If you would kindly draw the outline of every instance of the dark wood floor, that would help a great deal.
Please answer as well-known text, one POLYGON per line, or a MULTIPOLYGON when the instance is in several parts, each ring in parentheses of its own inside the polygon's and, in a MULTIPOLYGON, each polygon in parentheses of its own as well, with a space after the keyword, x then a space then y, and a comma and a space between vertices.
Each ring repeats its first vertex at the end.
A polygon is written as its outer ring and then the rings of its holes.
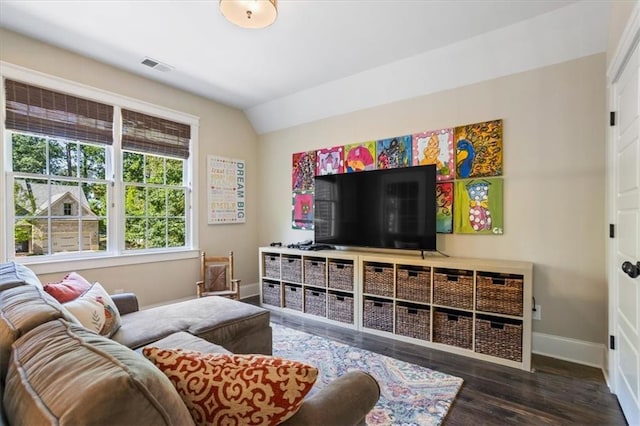
POLYGON ((298 315, 272 311, 271 316, 273 322, 338 341, 463 378, 464 384, 445 420, 444 425, 503 425, 507 424, 530 425, 627 425, 615 396, 609 390, 599 369, 537 355, 533 356, 533 373, 452 354, 349 329, 310 319, 298 315))

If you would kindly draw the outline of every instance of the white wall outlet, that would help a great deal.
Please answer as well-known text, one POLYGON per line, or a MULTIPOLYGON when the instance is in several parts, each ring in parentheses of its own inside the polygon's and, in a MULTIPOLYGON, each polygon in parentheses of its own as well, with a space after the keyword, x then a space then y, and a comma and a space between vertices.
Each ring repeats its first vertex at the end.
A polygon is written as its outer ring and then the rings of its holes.
POLYGON ((120 294, 124 293, 124 289, 118 288, 120 289, 115 289, 114 292, 114 294, 120 294))
POLYGON ((532 319, 535 320, 541 320, 541 305, 537 305, 536 303, 535 308, 535 309, 532 313, 532 319))

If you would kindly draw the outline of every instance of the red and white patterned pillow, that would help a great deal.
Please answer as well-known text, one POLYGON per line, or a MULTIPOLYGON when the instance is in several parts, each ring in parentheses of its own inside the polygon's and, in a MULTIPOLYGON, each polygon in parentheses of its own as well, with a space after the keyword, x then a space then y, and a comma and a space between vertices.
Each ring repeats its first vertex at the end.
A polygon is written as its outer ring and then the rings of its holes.
POLYGON ((317 379, 318 370, 314 367, 300 362, 269 356, 255 355, 208 354, 178 349, 161 349, 154 347, 145 347, 142 353, 166 374, 174 385, 184 401, 197 425, 276 425, 286 420, 295 414, 317 379))

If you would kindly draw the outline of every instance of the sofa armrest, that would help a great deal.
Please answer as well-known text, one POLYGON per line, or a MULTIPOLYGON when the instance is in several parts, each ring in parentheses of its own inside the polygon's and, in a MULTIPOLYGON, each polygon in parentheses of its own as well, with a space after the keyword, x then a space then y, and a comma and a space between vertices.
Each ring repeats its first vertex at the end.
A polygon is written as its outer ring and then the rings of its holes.
POLYGON ((356 425, 365 424, 365 418, 367 414, 374 407, 380 396, 380 389, 376 380, 370 375, 362 371, 351 371, 336 379, 324 388, 305 400, 296 414, 282 424, 287 426, 302 425, 318 426, 333 425, 356 425))
POLYGON ((110 295, 113 301, 118 309, 119 313, 122 315, 138 311, 139 307, 138 301, 136 295, 133 293, 121 293, 119 294, 110 295))

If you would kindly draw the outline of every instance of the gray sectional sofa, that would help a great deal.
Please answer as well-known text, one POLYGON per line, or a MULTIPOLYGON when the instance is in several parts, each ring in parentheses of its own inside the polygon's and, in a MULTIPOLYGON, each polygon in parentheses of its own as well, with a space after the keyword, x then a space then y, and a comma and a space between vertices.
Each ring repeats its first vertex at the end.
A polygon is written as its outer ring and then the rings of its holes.
MULTIPOLYGON (((30 425, 49 424, 71 425, 84 424, 188 425, 194 423, 180 396, 166 376, 138 352, 149 344, 161 348, 178 348, 213 353, 252 353, 271 354, 272 337, 268 310, 240 302, 217 297, 201 298, 140 311, 134 294, 115 295, 113 299, 121 315, 121 327, 111 338, 99 335, 85 328, 57 301, 43 290, 42 284, 31 270, 12 261, 0 265, 0 389, 1 403, 0 424, 30 425)), ((375 379, 363 372, 351 372, 341 377, 306 399, 297 413, 283 424, 298 425, 361 424, 379 397, 379 388, 375 379)))

